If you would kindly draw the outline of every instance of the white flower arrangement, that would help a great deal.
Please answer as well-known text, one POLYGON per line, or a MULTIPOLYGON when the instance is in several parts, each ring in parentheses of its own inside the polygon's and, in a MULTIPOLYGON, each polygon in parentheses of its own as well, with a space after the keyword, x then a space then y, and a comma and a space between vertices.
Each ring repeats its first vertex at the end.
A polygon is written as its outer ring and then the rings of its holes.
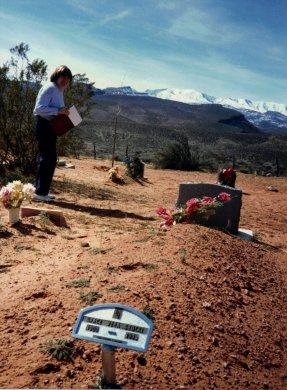
POLYGON ((24 184, 20 181, 14 181, 10 183, 0 189, 0 199, 3 203, 4 207, 8 209, 19 208, 24 200, 31 200, 35 192, 35 188, 31 183, 24 184))

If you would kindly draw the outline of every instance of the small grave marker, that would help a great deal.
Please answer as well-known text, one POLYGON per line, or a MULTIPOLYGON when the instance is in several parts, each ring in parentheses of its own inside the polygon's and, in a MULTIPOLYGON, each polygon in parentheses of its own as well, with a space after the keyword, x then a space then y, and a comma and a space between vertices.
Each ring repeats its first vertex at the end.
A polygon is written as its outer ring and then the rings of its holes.
POLYGON ((118 347, 143 352, 147 352, 153 327, 153 322, 142 313, 130 307, 118 304, 101 304, 86 308, 81 310, 72 333, 73 337, 93 342, 97 342, 103 344, 102 352, 103 372, 103 377, 107 384, 112 384, 116 382, 115 375, 115 353, 114 348, 118 347))
POLYGON ((23 218, 27 217, 36 216, 40 214, 41 213, 46 213, 49 217, 51 221, 52 221, 59 226, 67 227, 67 223, 64 216, 62 211, 58 210, 49 209, 45 209, 41 208, 42 209, 31 207, 21 207, 21 217, 23 218))
POLYGON ((59 168, 63 168, 68 169, 68 168, 75 169, 75 165, 73 164, 68 163, 64 160, 59 160, 57 164, 58 169, 59 168))

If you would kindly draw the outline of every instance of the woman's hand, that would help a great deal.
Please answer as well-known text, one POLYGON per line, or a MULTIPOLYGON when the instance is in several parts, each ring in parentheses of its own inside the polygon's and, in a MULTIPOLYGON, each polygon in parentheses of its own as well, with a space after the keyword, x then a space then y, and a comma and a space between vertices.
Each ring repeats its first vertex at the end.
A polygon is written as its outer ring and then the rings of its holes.
POLYGON ((69 110, 66 108, 65 107, 61 108, 58 112, 58 115, 64 115, 68 116, 69 114, 69 110))

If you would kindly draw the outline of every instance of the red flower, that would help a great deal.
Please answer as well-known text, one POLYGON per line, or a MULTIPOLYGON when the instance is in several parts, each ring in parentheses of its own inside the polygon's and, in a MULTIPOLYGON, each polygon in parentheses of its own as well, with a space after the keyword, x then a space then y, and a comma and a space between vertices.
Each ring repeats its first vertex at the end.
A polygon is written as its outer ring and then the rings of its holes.
POLYGON ((160 215, 164 215, 162 216, 167 215, 168 215, 167 212, 166 208, 162 207, 160 207, 156 210, 156 214, 160 215))
POLYGON ((189 200, 186 203, 187 207, 186 209, 186 213, 190 215, 191 214, 196 211, 199 205, 199 200, 197 198, 193 198, 189 200))
POLYGON ((211 197, 207 196, 203 196, 202 201, 204 203, 213 203, 216 201, 211 197))
POLYGON ((228 180, 232 180, 232 176, 234 172, 235 171, 231 168, 227 168, 229 169, 224 169, 223 171, 224 177, 228 180))
POLYGON ((223 192, 221 193, 216 197, 219 199, 219 200, 225 202, 230 200, 231 198, 230 194, 223 192))
POLYGON ((190 199, 186 202, 187 206, 194 205, 196 205, 199 201, 200 200, 196 198, 192 198, 190 199))
POLYGON ((167 226, 169 226, 173 224, 173 219, 170 217, 167 218, 163 221, 161 222, 160 227, 167 226))

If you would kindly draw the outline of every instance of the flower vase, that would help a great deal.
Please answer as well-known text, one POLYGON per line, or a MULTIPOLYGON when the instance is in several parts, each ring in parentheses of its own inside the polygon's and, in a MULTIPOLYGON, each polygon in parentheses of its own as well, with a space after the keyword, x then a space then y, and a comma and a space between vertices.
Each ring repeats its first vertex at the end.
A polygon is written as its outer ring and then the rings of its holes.
POLYGON ((19 208, 14 208, 8 209, 9 215, 9 222, 10 224, 14 224, 18 222, 19 222, 20 216, 20 208, 18 207, 19 208))

